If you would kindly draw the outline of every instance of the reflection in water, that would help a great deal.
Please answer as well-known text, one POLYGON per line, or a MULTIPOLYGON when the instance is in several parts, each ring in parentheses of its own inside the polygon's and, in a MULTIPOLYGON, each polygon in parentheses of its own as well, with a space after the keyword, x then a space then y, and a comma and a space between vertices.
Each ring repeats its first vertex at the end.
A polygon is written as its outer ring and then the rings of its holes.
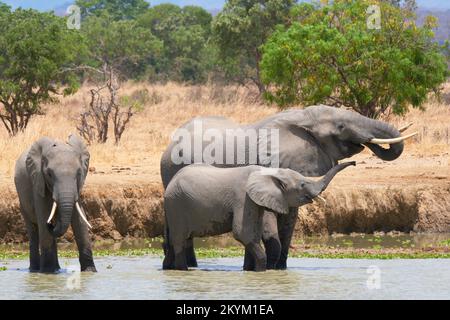
POLYGON ((73 271, 72 266, 79 268, 77 259, 62 259, 65 270, 56 275, 33 274, 25 271, 27 261, 8 261, 8 270, 0 272, 0 299, 396 299, 400 298, 411 299, 450 299, 450 276, 448 260, 346 260, 290 259, 288 271, 270 271, 263 273, 241 272, 242 258, 218 259, 209 259, 201 260, 199 269, 186 272, 161 270, 161 259, 152 257, 127 258, 121 257, 97 258, 98 274, 81 274, 73 271), (370 266, 375 266, 381 270, 380 280, 381 288, 373 291, 367 287, 368 275, 367 271, 370 266))

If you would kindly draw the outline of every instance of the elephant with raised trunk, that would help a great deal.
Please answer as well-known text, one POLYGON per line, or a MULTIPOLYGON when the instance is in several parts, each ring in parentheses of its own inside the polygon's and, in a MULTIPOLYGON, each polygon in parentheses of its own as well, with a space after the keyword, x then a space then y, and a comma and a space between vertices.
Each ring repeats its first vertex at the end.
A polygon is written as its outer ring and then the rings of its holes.
POLYGON ((57 272, 60 268, 58 261, 56 239, 64 235, 71 224, 78 248, 81 271, 96 272, 92 252, 88 229, 90 225, 83 210, 80 205, 80 196, 88 171, 90 155, 85 145, 78 136, 70 135, 67 143, 60 142, 46 137, 39 140, 32 145, 30 149, 24 152, 17 161, 15 171, 15 183, 19 198, 21 211, 25 222, 30 243, 30 271, 34 272, 53 273, 57 272))
POLYGON ((259 166, 251 166, 235 168, 219 168, 203 164, 193 165, 186 167, 179 171, 169 184, 165 193, 164 201, 166 225, 166 256, 163 263, 163 269, 188 270, 185 251, 188 239, 196 237, 214 236, 232 232, 235 239, 243 244, 248 255, 243 269, 247 271, 265 271, 267 267, 267 261, 265 251, 260 245, 263 229, 263 216, 265 208, 277 215, 288 215, 290 207, 297 207, 309 203, 323 192, 337 173, 347 167, 356 163, 350 162, 335 166, 320 181, 313 181, 290 169, 269 169, 259 166))
MULTIPOLYGON (((211 165, 223 167, 232 167, 256 164, 266 166, 271 164, 266 160, 276 156, 280 168, 288 168, 309 177, 315 177, 322 176, 340 161, 359 153, 367 146, 376 156, 385 161, 393 161, 401 155, 404 149, 404 140, 412 136, 402 136, 400 131, 387 123, 371 119, 349 110, 320 105, 301 109, 294 109, 279 113, 261 121, 250 125, 240 125, 226 118, 220 117, 201 117, 193 119, 179 129, 191 133, 192 142, 201 140, 200 148, 193 148, 180 151, 179 146, 183 141, 173 140, 164 153, 161 160, 161 176, 165 188, 180 169, 190 164, 199 162, 208 146, 208 139, 204 139, 203 134, 206 130, 213 129, 215 133, 220 133, 225 141, 229 130, 243 129, 242 132, 253 130, 260 132, 264 130, 269 132, 273 129, 277 130, 277 135, 269 135, 261 140, 259 134, 255 143, 248 143, 243 147, 237 146, 233 151, 234 155, 227 155, 228 148, 224 148, 221 161, 216 161, 217 155, 211 165), (254 144, 278 145, 278 149, 271 153, 272 148, 268 148, 268 157, 265 159, 258 157, 255 164, 248 161, 250 152, 254 144), (174 155, 179 155, 188 160, 183 162, 173 161, 174 155), (238 162, 236 155, 243 154, 247 162, 238 162), (197 123, 201 123, 202 131, 196 130, 197 123), (380 145, 390 145, 386 150, 380 145), (270 141, 275 139, 279 141, 270 141)), ((287 215, 274 216, 272 212, 266 211, 264 217, 266 228, 263 233, 263 241, 266 249, 268 268, 285 269, 290 244, 298 214, 298 207, 291 207, 287 215)), ((192 240, 187 249, 187 258, 189 266, 197 266, 192 240)))

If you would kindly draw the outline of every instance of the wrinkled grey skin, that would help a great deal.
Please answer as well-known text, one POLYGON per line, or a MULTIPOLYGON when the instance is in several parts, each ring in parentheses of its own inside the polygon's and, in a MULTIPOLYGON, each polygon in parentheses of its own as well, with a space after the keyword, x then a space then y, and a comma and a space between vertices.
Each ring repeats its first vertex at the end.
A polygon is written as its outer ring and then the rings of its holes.
POLYGON ((86 224, 75 209, 75 202, 79 200, 80 196, 88 171, 90 155, 86 147, 79 137, 71 134, 67 144, 45 137, 34 143, 31 148, 23 153, 17 161, 15 171, 15 183, 19 198, 22 215, 24 219, 30 241, 30 272, 55 273, 60 269, 58 261, 57 252, 56 238, 63 236, 71 224, 79 252, 79 259, 81 266, 81 271, 97 272, 93 260, 88 228, 86 224), (50 215, 53 201, 57 201, 56 224, 47 225, 47 221, 50 215))
MULTIPOLYGON (((391 145, 388 150, 369 142, 374 138, 388 139, 400 137, 400 131, 385 122, 370 119, 352 111, 325 106, 313 106, 302 110, 295 109, 280 113, 259 122, 245 126, 241 126, 224 117, 207 117, 194 119, 181 127, 194 133, 194 120, 202 120, 204 130, 212 128, 217 129, 224 134, 226 129, 240 128, 245 129, 279 129, 280 137, 280 168, 289 168, 309 177, 317 177, 323 175, 341 160, 348 158, 360 152, 366 147, 372 150, 376 156, 385 161, 392 161, 396 159, 402 154, 404 146, 403 142, 391 145)), ((268 268, 285 269, 290 243, 295 226, 298 208, 292 207, 289 214, 276 217, 268 211, 265 213, 264 222, 265 227, 263 239, 268 257, 268 268)), ((178 145, 175 140, 167 148, 161 159, 161 175, 165 188, 175 175, 185 164, 175 165, 171 159, 172 150, 178 145)), ((192 242, 187 250, 189 266, 197 266, 192 242)), ((216 165, 235 167, 235 163, 226 165, 216 165)), ((190 158, 194 159, 194 148, 190 158)), ((237 152, 248 152, 248 150, 238 150, 237 152)), ((258 160, 258 165, 266 165, 258 160)), ((224 160, 228 157, 224 151, 224 160)), ((203 148, 208 144, 204 143, 203 148)))
POLYGON ((243 244, 248 254, 244 267, 245 271, 265 271, 267 266, 266 253, 260 244, 263 230, 263 216, 265 208, 271 210, 273 214, 288 215, 290 207, 298 207, 307 203, 311 203, 313 199, 323 192, 337 173, 350 165, 356 165, 352 162, 338 165, 328 172, 326 176, 319 181, 313 181, 290 169, 281 169, 268 172, 259 166, 251 166, 235 168, 218 168, 203 164, 196 164, 184 168, 172 179, 165 193, 166 242, 166 256, 163 263, 163 269, 188 270, 185 250, 189 239, 196 237, 214 236, 226 233, 232 232, 235 239, 243 244))

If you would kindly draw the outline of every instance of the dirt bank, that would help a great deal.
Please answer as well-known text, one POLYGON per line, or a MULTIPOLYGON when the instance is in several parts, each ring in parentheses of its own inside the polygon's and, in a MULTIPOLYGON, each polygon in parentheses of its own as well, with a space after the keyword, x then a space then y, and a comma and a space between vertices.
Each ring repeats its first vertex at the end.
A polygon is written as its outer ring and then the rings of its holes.
MULTIPOLYGON (((391 163, 383 162, 367 154, 362 154, 355 158, 359 166, 346 170, 334 180, 331 186, 324 194, 328 204, 315 204, 303 207, 299 213, 296 235, 308 235, 357 232, 368 233, 383 231, 450 232, 450 169, 447 154, 439 154, 425 158, 406 154, 402 159, 391 163)), ((93 238, 119 240, 125 237, 154 237, 163 234, 163 213, 162 200, 163 190, 158 178, 158 174, 144 167, 131 167, 93 168, 86 185, 83 195, 83 204, 93 225, 93 238)), ((0 242, 21 242, 26 240, 25 228, 21 218, 16 193, 10 177, 0 177, 0 242)), ((73 240, 70 231, 65 239, 73 240)))

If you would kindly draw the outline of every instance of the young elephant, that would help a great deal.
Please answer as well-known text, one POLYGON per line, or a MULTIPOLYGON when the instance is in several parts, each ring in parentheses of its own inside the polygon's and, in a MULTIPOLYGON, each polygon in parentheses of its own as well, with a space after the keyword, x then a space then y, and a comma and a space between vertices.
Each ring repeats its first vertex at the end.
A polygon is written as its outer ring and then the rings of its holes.
POLYGON ((263 230, 262 221, 264 209, 268 209, 279 214, 287 214, 290 207, 298 207, 304 204, 309 203, 323 192, 333 178, 338 172, 355 163, 350 162, 335 166, 319 181, 313 181, 290 169, 269 169, 258 166, 253 166, 234 168, 219 168, 202 164, 191 165, 180 170, 171 181, 165 192, 165 205, 166 232, 165 237, 166 254, 163 264, 163 269, 188 270, 185 251, 188 241, 195 237, 213 236, 227 233, 232 231, 235 239, 242 243, 253 261, 244 268, 249 271, 266 271, 266 253, 260 244, 263 230))
POLYGON ((81 265, 81 271, 97 272, 93 260, 88 228, 89 224, 84 213, 79 204, 79 199, 88 171, 90 155, 84 144, 78 136, 70 135, 67 144, 47 138, 42 138, 34 143, 32 147, 21 155, 16 164, 15 173, 15 183, 19 198, 22 215, 25 221, 30 242, 30 272, 54 273, 61 269, 58 262, 56 238, 63 236, 71 223, 79 253, 79 258, 81 265))

